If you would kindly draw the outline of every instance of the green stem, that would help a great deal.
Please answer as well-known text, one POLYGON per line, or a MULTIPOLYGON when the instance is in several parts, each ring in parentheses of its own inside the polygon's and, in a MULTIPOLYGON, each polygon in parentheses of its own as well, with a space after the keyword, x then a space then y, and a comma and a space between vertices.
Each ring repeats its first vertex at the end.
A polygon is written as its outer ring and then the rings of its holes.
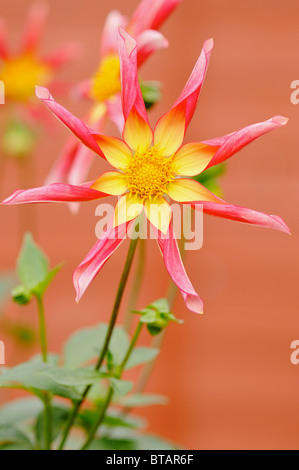
MULTIPOLYGON (((121 302, 132 264, 138 241, 138 238, 131 240, 130 246, 124 268, 121 278, 116 296, 114 305, 108 329, 103 347, 96 365, 95 370, 100 370, 101 367, 107 353, 112 334, 116 321, 118 315, 121 302)), ((88 385, 85 389, 80 400, 75 403, 66 426, 61 442, 59 446, 58 450, 62 450, 69 434, 70 430, 74 423, 79 410, 80 409, 92 386, 93 385, 88 385)))
POLYGON ((144 239, 140 239, 138 254, 138 262, 131 292, 129 299, 128 306, 126 314, 124 321, 124 328, 128 333, 131 329, 133 318, 132 312, 136 307, 138 297, 142 283, 145 269, 146 259, 146 248, 144 239))
MULTIPOLYGON (((40 295, 36 295, 36 299, 38 308, 39 320, 39 333, 43 362, 47 364, 48 358, 47 345, 46 326, 44 308, 43 297, 40 295)), ((51 395, 45 391, 43 400, 44 404, 44 437, 45 447, 46 451, 51 449, 52 435, 52 422, 51 399, 51 395)))
MULTIPOLYGON (((142 393, 146 386, 156 363, 156 358, 146 364, 142 370, 141 374, 135 388, 136 393, 142 393)), ((177 295, 178 289, 175 283, 171 280, 168 287, 167 295, 167 299, 169 304, 170 310, 172 309, 177 295)), ((153 338, 152 347, 160 350, 162 346, 166 332, 166 328, 157 336, 153 338)), ((179 242, 179 248, 181 252, 185 242, 184 237, 182 237, 179 242)), ((182 260, 184 257, 184 252, 182 252, 182 260)), ((127 413, 131 410, 127 408, 126 413, 127 413)))
MULTIPOLYGON (((97 431, 101 425, 105 417, 108 408, 110 404, 113 397, 114 391, 112 387, 110 386, 102 409, 101 410, 98 418, 91 430, 86 441, 80 450, 86 450, 92 442, 97 431)), ((122 363, 119 368, 117 376, 118 380, 121 378, 126 365, 136 344, 142 329, 143 323, 139 322, 136 329, 125 357, 122 363)))
POLYGON ((45 392, 44 399, 44 435, 45 449, 47 450, 51 450, 52 434, 52 417, 51 400, 51 396, 49 393, 45 392))
POLYGON ((44 310, 44 306, 42 296, 38 295, 37 294, 36 299, 38 308, 39 320, 39 332, 40 342, 42 354, 43 362, 47 363, 47 344, 46 327, 44 310))

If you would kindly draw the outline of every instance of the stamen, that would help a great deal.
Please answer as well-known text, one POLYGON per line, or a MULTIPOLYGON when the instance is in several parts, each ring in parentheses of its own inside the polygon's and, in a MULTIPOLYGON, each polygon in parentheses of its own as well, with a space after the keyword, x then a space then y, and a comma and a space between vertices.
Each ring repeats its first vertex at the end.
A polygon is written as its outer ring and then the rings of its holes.
POLYGON ((159 153, 159 152, 155 147, 151 147, 145 152, 141 153, 137 151, 132 158, 130 163, 124 173, 128 187, 131 193, 137 195, 143 199, 149 199, 153 201, 162 196, 167 190, 168 185, 174 178, 174 172, 172 166, 172 158, 167 158, 159 153))

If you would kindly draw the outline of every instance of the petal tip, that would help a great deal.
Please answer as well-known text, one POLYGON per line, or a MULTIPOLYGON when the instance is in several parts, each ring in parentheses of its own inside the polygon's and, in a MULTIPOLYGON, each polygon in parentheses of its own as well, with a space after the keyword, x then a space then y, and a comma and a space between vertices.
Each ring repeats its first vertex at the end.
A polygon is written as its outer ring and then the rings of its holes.
POLYGON ((282 126, 286 125, 288 122, 289 120, 290 119, 283 116, 277 115, 279 116, 274 116, 272 119, 272 121, 282 126))
POLYGON ((214 40, 215 39, 211 38, 207 40, 206 40, 204 44, 204 47, 205 51, 207 54, 210 53, 214 46, 214 40))
POLYGON ((40 86, 36 86, 35 91, 36 97, 43 100, 51 98, 51 95, 48 89, 44 87, 40 86))

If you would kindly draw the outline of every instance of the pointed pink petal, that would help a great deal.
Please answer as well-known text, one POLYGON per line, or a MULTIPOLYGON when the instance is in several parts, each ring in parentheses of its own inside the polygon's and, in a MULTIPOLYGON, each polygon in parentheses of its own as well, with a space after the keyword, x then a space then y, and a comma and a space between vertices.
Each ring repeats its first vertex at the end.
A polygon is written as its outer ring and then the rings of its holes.
POLYGON ((197 104, 200 92, 202 87, 209 63, 210 57, 213 47, 213 39, 208 39, 210 40, 205 41, 204 45, 198 60, 191 74, 187 83, 178 99, 172 109, 179 106, 184 103, 186 111, 186 128, 187 128, 191 120, 196 109, 197 104))
POLYGON ((146 30, 139 35, 136 40, 137 42, 138 56, 137 54, 138 67, 142 65, 145 60, 156 51, 160 49, 168 47, 168 42, 166 38, 159 32, 154 30, 146 30))
POLYGON ((139 5, 133 15, 129 25, 129 29, 133 34, 136 37, 145 30, 150 29, 158 29, 163 23, 182 0, 143 0, 139 5))
POLYGON ((101 48, 101 58, 109 54, 117 54, 118 50, 117 37, 118 39, 118 29, 121 25, 121 27, 125 28, 127 23, 127 18, 118 11, 114 10, 115 11, 111 11, 107 17, 104 27, 102 35, 101 48))
POLYGON ((56 69, 61 67, 73 61, 80 56, 82 49, 81 44, 77 42, 72 43, 64 44, 60 46, 50 54, 43 59, 43 62, 47 64, 50 68, 56 69))
POLYGON ((210 56, 213 46, 213 40, 211 39, 205 42, 200 56, 195 66, 187 83, 178 99, 170 111, 160 118, 156 126, 154 133, 154 144, 168 149, 167 156, 175 152, 182 145, 187 128, 192 118, 196 108, 200 92, 205 76, 209 62, 210 56))
POLYGON ((7 59, 9 56, 7 40, 7 30, 6 25, 3 19, 1 17, 0 19, 0 58, 3 59, 7 59))
POLYGON ((183 264, 182 261, 177 243, 172 226, 170 224, 167 236, 158 231, 152 226, 158 241, 158 244, 161 250, 166 268, 173 281, 177 286, 181 292, 188 309, 196 313, 203 313, 203 303, 201 299, 194 289, 188 277, 183 264))
POLYGON ((78 202, 94 200, 108 196, 107 194, 91 189, 85 185, 79 186, 75 186, 58 183, 46 186, 25 190, 20 190, 16 191, 9 197, 2 202, 2 204, 9 205, 33 203, 65 202, 78 202))
POLYGON ((281 116, 274 116, 274 117, 266 121, 251 125, 228 135, 218 138, 201 142, 212 146, 220 147, 217 151, 207 167, 208 168, 218 164, 226 160, 236 153, 251 142, 263 135, 284 125, 288 122, 288 119, 281 116))
POLYGON ((123 241, 127 234, 129 223, 122 224, 122 225, 112 229, 112 220, 110 225, 97 242, 80 265, 76 269, 73 276, 73 281, 77 294, 76 300, 79 301, 89 285, 94 279, 104 265, 123 241))
POLYGON ((33 4, 29 12, 27 24, 24 34, 22 42, 22 50, 27 53, 31 53, 36 50, 39 45, 44 29, 48 14, 49 9, 47 4, 43 2, 40 2, 33 4))
POLYGON ((43 101, 47 108, 77 137, 89 148, 95 152, 99 155, 104 158, 104 157, 91 132, 84 123, 83 121, 77 118, 68 111, 54 100, 50 93, 46 88, 40 87, 36 87, 36 96, 43 101))
POLYGON ((118 42, 120 59, 122 94, 122 101, 124 118, 127 119, 131 111, 135 111, 148 125, 148 118, 139 83, 137 65, 137 45, 135 39, 126 32, 123 28, 119 28, 118 42))
POLYGON ((264 227, 270 228, 290 234, 290 230, 285 223, 279 216, 271 215, 256 211, 247 208, 229 204, 219 198, 219 203, 215 202, 204 201, 188 203, 193 209, 203 210, 205 213, 223 218, 264 227))

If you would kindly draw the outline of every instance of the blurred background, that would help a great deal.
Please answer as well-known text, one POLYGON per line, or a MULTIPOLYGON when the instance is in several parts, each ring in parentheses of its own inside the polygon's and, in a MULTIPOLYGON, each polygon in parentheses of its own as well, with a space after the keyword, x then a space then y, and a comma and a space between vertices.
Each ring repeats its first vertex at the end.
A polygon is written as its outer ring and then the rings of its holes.
MULTIPOLYGON (((197 111, 188 131, 187 141, 202 140, 221 136, 279 113, 291 119, 288 125, 257 140, 230 160, 222 184, 225 199, 230 202, 281 216, 291 228, 292 237, 282 233, 205 216, 203 248, 197 252, 188 252, 185 261, 188 274, 205 303, 205 316, 199 316, 187 310, 178 295, 173 312, 186 323, 169 326, 161 355, 146 390, 170 396, 170 405, 140 409, 140 414, 149 419, 149 430, 176 442, 189 449, 299 449, 299 366, 290 364, 291 342, 299 338, 298 261, 299 134, 299 107, 291 103, 291 82, 299 78, 298 1, 218 0, 203 1, 185 0, 161 29, 170 42, 169 48, 154 55, 141 70, 142 78, 163 81, 163 100, 151 111, 150 119, 152 123, 174 103, 195 63, 205 39, 214 37, 215 47, 197 111)), ((52 266, 64 260, 65 265, 47 293, 46 306, 50 351, 60 352, 63 341, 77 328, 108 320, 127 248, 126 244, 111 258, 77 306, 72 281, 72 272, 95 242, 95 202, 82 205, 79 216, 72 216, 65 205, 35 205, 36 224, 34 236, 50 257, 52 266)), ((98 66, 100 32, 110 9, 118 9, 130 16, 139 0, 114 0, 110 2, 98 0, 49 1, 50 17, 42 48, 45 53, 61 42, 75 39, 82 42, 84 51, 79 61, 64 69, 60 77, 75 83, 93 74, 98 66)), ((6 365, 11 366, 37 352, 37 346, 18 346, 7 325, 17 322, 27 325, 37 325, 35 305, 23 308, 7 303, 1 323, 0 338, 6 342, 6 365)), ((52 128, 39 142, 32 171, 37 185, 42 184, 69 134, 64 127, 51 118, 52 128)), ((12 270, 20 245, 18 224, 20 207, 0 207, 0 270, 12 270)), ((165 294, 169 280, 155 242, 147 243, 147 270, 138 303, 139 308, 165 294)), ((17 44, 30 1, 14 0, 1 3, 1 15, 7 19, 12 44, 17 44)), ((1 200, 19 187, 17 171, 13 162, 1 166, 1 200)), ((87 107, 64 98, 58 100, 81 118, 87 107)), ((0 402, 13 398, 16 392, 0 391, 0 402)), ((100 161, 93 169, 93 178, 105 167, 100 161)), ((150 340, 144 334, 144 343, 150 340)))

